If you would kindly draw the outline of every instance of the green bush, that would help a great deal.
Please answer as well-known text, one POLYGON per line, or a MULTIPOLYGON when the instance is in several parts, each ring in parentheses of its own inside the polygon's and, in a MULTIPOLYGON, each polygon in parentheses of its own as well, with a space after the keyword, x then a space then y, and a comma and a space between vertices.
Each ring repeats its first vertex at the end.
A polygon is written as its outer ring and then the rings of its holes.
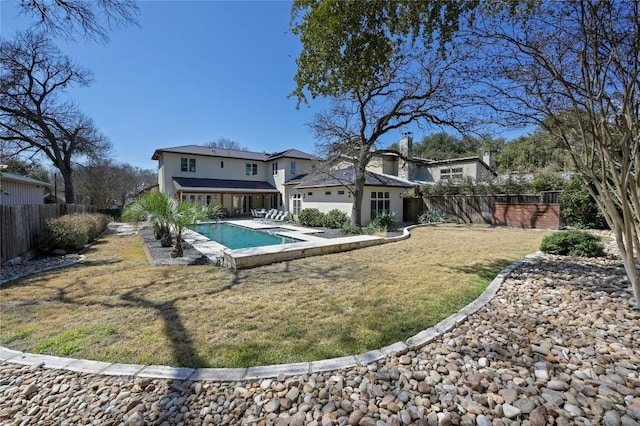
POLYGON ((82 249, 86 244, 92 241, 105 230, 109 222, 109 217, 101 214, 74 214, 70 215, 66 215, 47 221, 45 233, 45 245, 44 249, 63 249, 69 251, 74 251, 82 249))
POLYGON ((354 225, 352 225, 350 221, 344 222, 341 228, 341 233, 347 235, 358 235, 363 233, 363 229, 361 227, 354 225))
POLYGON ((539 249, 546 253, 560 255, 564 255, 584 257, 599 257, 604 256, 604 250, 603 245, 598 237, 583 231, 571 230, 573 231, 564 231, 555 233, 544 238, 539 249))
POLYGON ((391 228, 394 222, 396 212, 384 212, 377 215, 370 224, 369 226, 372 230, 377 231, 384 232, 391 228))
POLYGON ((122 207, 118 208, 102 209, 97 209, 97 212, 104 215, 110 216, 113 220, 117 221, 121 220, 123 211, 122 207))
POLYGON ((446 215, 441 211, 437 209, 432 209, 425 212, 418 216, 418 221, 420 224, 435 223, 446 223, 447 219, 446 215))
POLYGON ((561 217, 566 225, 569 226, 584 229, 609 229, 604 217, 579 175, 574 175, 569 183, 560 195, 559 199, 561 206, 561 217))
POLYGON ((337 209, 333 209, 326 214, 323 219, 323 223, 325 227, 333 229, 337 229, 342 227, 346 222, 350 222, 350 220, 346 213, 342 211, 337 209))
POLYGON ((322 227, 324 224, 324 214, 317 209, 313 208, 308 208, 301 211, 298 216, 300 224, 304 226, 317 227, 322 227))

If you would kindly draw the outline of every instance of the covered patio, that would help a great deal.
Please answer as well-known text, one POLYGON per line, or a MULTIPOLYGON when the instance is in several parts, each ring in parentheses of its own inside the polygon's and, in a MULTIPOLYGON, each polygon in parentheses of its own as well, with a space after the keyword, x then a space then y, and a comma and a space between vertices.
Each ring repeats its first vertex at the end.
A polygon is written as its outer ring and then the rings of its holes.
POLYGON ((251 209, 267 209, 277 208, 281 205, 280 194, 276 188, 264 181, 251 181, 215 179, 174 177, 173 182, 177 196, 180 200, 198 202, 205 205, 218 204, 231 216, 240 216, 251 215, 251 209))

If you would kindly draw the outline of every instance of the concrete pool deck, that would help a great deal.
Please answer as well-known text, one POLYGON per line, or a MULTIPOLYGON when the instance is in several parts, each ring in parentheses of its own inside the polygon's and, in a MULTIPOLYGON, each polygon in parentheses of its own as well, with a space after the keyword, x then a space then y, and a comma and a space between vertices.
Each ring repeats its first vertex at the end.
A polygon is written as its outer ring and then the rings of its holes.
POLYGON ((244 269, 271 263, 312 256, 341 252, 381 244, 406 238, 410 235, 406 229, 399 237, 386 238, 369 235, 356 235, 333 238, 326 238, 315 235, 319 233, 318 229, 307 228, 292 224, 279 222, 267 223, 248 219, 224 220, 224 222, 256 230, 275 228, 281 231, 277 234, 301 240, 302 242, 277 245, 238 249, 230 249, 190 229, 184 230, 183 239, 214 262, 232 269, 244 269))

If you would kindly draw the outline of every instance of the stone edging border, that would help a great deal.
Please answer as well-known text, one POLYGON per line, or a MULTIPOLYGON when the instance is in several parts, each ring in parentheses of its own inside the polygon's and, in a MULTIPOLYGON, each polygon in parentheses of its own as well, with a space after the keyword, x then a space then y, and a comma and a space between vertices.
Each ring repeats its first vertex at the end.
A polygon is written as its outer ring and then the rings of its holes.
POLYGON ((5 284, 9 283, 16 280, 20 279, 39 273, 46 272, 67 267, 71 266, 84 261, 87 257, 82 253, 77 259, 75 259, 63 262, 62 263, 40 269, 36 272, 28 272, 21 274, 19 274, 5 280, 0 280, 0 288, 5 284))
MULTIPOLYGON (((528 260, 539 255, 538 251, 516 261, 502 270, 479 297, 456 313, 443 320, 434 326, 422 331, 403 342, 397 342, 383 348, 366 352, 362 354, 309 362, 240 368, 205 368, 195 369, 191 368, 150 365, 125 364, 33 354, 13 350, 0 346, 0 362, 93 374, 117 376, 129 376, 160 379, 203 381, 203 380, 227 382, 256 380, 277 377, 281 375, 288 376, 328 372, 370 364, 388 356, 401 355, 420 348, 426 345, 436 338, 464 322, 493 298, 509 274, 528 260)), ((402 240, 409 237, 409 231, 419 225, 405 228, 402 236, 394 237, 392 241, 402 240)))

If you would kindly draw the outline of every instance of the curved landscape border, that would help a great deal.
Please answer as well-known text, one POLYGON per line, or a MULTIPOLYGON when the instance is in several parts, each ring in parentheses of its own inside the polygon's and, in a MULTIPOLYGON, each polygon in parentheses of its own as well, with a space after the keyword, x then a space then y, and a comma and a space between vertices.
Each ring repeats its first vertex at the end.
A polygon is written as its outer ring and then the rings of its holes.
MULTIPOLYGON (((225 382, 248 381, 278 377, 327 372, 367 365, 389 356, 397 356, 420 348, 462 323, 470 316, 487 304, 495 295, 509 274, 528 260, 538 255, 538 251, 514 262, 502 270, 492 281, 480 296, 459 311, 429 328, 424 330, 402 342, 397 342, 377 350, 372 350, 361 354, 316 361, 241 368, 193 368, 150 365, 112 363, 82 359, 68 358, 28 353, 12 350, 0 345, 0 362, 101 375, 123 376, 162 379, 201 381, 221 381, 225 382)), ((408 238, 412 229, 421 225, 404 228, 402 236, 390 238, 391 242, 408 238)))

